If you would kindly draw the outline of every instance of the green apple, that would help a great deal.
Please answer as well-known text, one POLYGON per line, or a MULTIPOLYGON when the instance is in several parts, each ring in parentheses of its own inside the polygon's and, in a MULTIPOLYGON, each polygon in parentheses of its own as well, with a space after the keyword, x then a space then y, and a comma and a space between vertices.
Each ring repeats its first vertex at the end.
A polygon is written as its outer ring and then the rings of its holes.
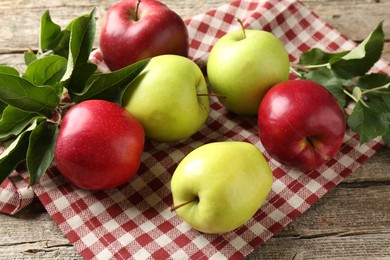
POLYGON ((246 29, 242 28, 242 30, 233 31, 225 35, 218 40, 212 49, 209 56, 207 64, 207 73, 212 90, 219 96, 219 101, 229 110, 239 115, 256 115, 261 101, 267 90, 277 83, 287 80, 289 76, 290 63, 288 54, 282 42, 270 32, 260 30, 246 29))
POLYGON ((177 55, 161 55, 152 58, 146 67, 129 86, 124 94, 122 105, 139 120, 144 127, 146 138, 161 141, 177 141, 189 137, 200 129, 207 119, 210 109, 210 107, 207 84, 200 68, 191 59, 177 55))
POLYGON ((175 210, 179 217, 195 229, 202 232, 219 234, 231 231, 246 223, 259 209, 269 194, 273 181, 273 174, 266 160, 258 148, 251 143, 236 141, 228 141, 224 142, 216 142, 203 145, 190 152, 178 165, 171 179, 171 189, 174 205, 170 210, 175 210))

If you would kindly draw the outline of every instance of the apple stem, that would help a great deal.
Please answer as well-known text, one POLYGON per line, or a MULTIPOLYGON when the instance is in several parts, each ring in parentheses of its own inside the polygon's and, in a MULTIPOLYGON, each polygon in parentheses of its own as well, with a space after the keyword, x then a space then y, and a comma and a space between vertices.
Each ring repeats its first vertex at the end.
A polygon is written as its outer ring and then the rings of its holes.
POLYGON ((223 98, 225 98, 227 97, 220 94, 214 93, 199 93, 197 94, 198 98, 200 96, 211 96, 223 98))
POLYGON ((319 150, 315 145, 313 141, 310 137, 307 137, 306 139, 309 144, 314 150, 316 152, 326 161, 330 160, 330 157, 319 150))
POLYGON ((240 24, 242 31, 243 35, 243 39, 247 38, 246 37, 245 27, 244 26, 242 21, 240 20, 242 19, 237 18, 236 21, 240 24))
POLYGON ((193 198, 195 199, 190 200, 175 206, 172 206, 170 209, 171 212, 175 211, 177 209, 190 203, 198 200, 198 198, 193 198))
POLYGON ((135 11, 135 21, 138 21, 138 14, 139 6, 141 2, 141 0, 138 0, 137 3, 135 11))

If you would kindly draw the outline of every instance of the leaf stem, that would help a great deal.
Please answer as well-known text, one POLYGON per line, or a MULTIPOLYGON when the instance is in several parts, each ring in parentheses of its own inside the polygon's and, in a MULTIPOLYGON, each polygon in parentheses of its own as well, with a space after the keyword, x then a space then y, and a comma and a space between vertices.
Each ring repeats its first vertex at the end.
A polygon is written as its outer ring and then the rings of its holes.
POLYGON ((330 63, 319 64, 311 65, 306 65, 294 63, 292 63, 291 66, 292 67, 295 69, 297 69, 305 71, 309 71, 311 69, 321 68, 325 67, 329 69, 331 69, 330 64, 330 63))
POLYGON ((355 97, 355 96, 345 89, 342 91, 354 101, 357 103, 360 102, 366 107, 369 108, 369 107, 365 101, 361 98, 359 98, 359 99, 355 97))
POLYGON ((45 52, 41 52, 37 54, 38 59, 44 58, 45 57, 50 56, 54 54, 55 54, 53 50, 49 50, 45 52))
POLYGON ((292 66, 290 66, 290 71, 292 72, 298 77, 302 79, 304 78, 303 75, 304 74, 299 73, 298 70, 297 70, 292 66))
POLYGON ((77 104, 74 102, 60 102, 60 106, 62 110, 66 109, 75 105, 77 104))
POLYGON ((376 91, 386 89, 390 86, 390 83, 384 85, 383 86, 377 87, 371 89, 367 89, 361 92, 363 93, 361 94, 365 94, 376 91))

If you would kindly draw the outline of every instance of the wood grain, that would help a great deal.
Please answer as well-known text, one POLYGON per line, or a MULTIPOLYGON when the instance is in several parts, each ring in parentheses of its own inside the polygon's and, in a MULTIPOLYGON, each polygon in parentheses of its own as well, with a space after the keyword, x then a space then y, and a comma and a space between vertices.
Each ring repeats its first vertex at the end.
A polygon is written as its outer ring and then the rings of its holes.
MULTIPOLYGON (((289 225, 279 234, 274 236, 258 249, 247 257, 247 259, 390 259, 390 149, 385 147, 360 168, 333 190, 327 194, 300 217, 289 225)), ((45 10, 49 9, 54 21, 64 27, 77 15, 89 12, 96 7, 98 19, 97 32, 100 28, 100 22, 105 12, 116 0, 56 0, 25 1, 17 0, 0 0, 0 64, 16 66, 22 72, 24 68, 22 52, 29 48, 38 49, 39 19, 45 10)), ((0 215, 0 259, 83 259, 64 236, 39 202, 35 201, 32 205, 24 209, 14 216, 0 215)), ((358 42, 363 40, 379 21, 385 20, 384 27, 386 41, 383 57, 390 61, 390 0, 302 0, 306 5, 313 10, 323 19, 348 37, 358 42)), ((177 12, 185 19, 227 3, 228 1, 214 0, 206 1, 202 0, 190 1, 164 0, 166 4, 177 12)), ((98 46, 98 35, 94 45, 98 46)))
MULTIPOLYGON (((60 25, 65 26, 77 15, 88 13, 95 7, 99 21, 97 23, 97 32, 99 32, 101 23, 105 10, 117 1, 112 0, 108 1, 79 0, 81 1, 68 0, 50 1, 52 0, 30 1, 25 2, 19 1, 7 1, 1 1, 0 12, 1 21, 8 21, 0 23, 0 53, 6 53, 24 50, 28 48, 37 48, 38 44, 38 39, 40 18, 45 10, 49 10, 54 21, 60 25)), ((390 8, 390 1, 384 0, 380 1, 369 0, 365 1, 347 0, 342 1, 312 0, 304 0, 303 3, 320 15, 320 17, 353 40, 360 41, 365 38, 378 22, 388 17, 390 8)), ((163 2, 174 10, 185 19, 214 8, 228 2, 219 0, 203 1, 181 1, 167 0, 163 2)), ((387 39, 390 41, 390 22, 386 22, 384 26, 387 39)), ((96 37, 96 46, 98 43, 98 37, 96 37)))

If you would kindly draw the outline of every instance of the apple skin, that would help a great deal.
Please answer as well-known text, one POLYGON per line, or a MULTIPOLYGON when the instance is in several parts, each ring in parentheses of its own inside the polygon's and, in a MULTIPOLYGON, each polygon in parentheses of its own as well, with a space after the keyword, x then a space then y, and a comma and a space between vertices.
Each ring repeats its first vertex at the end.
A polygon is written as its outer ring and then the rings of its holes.
POLYGON ((134 16, 138 0, 124 0, 115 4, 108 9, 103 20, 100 35, 100 48, 105 62, 112 71, 125 67, 140 60, 164 54, 172 54, 188 56, 189 46, 189 40, 187 27, 180 16, 161 2, 153 0, 142 0, 139 6, 138 13, 138 19, 134 16))
POLYGON ((229 232, 245 224, 259 209, 266 199, 271 189, 273 181, 273 174, 267 162, 259 149, 250 143, 237 141, 228 141, 224 142, 216 142, 203 145, 190 152, 179 164, 174 173, 171 180, 171 190, 175 206, 190 202, 175 209, 178 216, 195 229, 204 233, 217 234, 229 232))
POLYGON ((290 63, 288 54, 282 42, 272 34, 268 32, 259 30, 250 30, 245 30, 246 38, 243 38, 243 31, 241 30, 230 32, 219 39, 212 49, 209 56, 207 64, 207 74, 213 92, 222 96, 218 99, 227 109, 236 114, 245 116, 250 115, 256 115, 261 101, 266 91, 276 84, 288 79, 290 63))
POLYGON ((129 181, 136 173, 140 164, 140 157, 144 148, 144 131, 142 126, 138 120, 121 106, 107 101, 99 100, 89 100, 80 103, 71 108, 65 115, 62 121, 55 148, 55 161, 59 170, 66 179, 80 188, 91 190, 101 190, 114 187, 129 181))
POLYGON ((258 117, 258 126, 260 139, 265 149, 271 157, 283 164, 300 170, 304 172, 309 172, 319 167, 335 155, 342 145, 346 129, 346 125, 344 112, 334 96, 323 86, 312 81, 306 80, 290 80, 278 84, 271 88, 264 98, 259 108, 258 117))
POLYGON ((178 141, 189 137, 199 130, 205 122, 210 111, 210 104, 208 93, 207 84, 200 68, 191 59, 176 55, 161 55, 151 59, 149 63, 136 79, 130 84, 123 96, 122 106, 139 119, 145 130, 146 137, 158 141, 178 141), (197 96, 202 93, 205 96, 197 96))

